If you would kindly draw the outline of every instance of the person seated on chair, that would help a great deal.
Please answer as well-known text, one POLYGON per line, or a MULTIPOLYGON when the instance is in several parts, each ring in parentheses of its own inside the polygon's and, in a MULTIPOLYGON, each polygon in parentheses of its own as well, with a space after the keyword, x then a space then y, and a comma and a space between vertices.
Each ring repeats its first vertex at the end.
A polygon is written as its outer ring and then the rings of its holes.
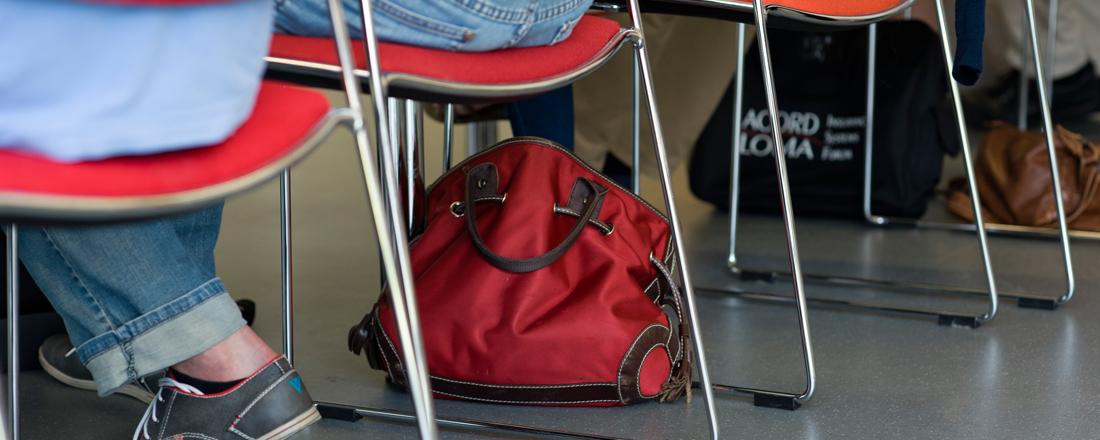
MULTIPOLYGON (((143 222, 89 226, 21 225, 19 239, 21 260, 65 322, 68 334, 51 338, 40 347, 39 356, 46 371, 70 385, 97 390, 102 396, 118 392, 153 401, 135 431, 135 438, 285 438, 320 418, 297 372, 249 327, 215 271, 213 250, 219 231, 221 205, 192 213, 143 222)), ((271 0, 247 0, 165 7, 103 4, 68 0, 4 0, 0 2, 0 145, 62 161, 85 161, 124 155, 148 154, 217 143, 229 136, 250 115, 259 86, 271 34, 274 6, 271 0)))
MULTIPOLYGON (((47 372, 68 385, 97 390, 102 396, 119 392, 151 402, 135 433, 135 438, 286 438, 320 418, 309 395, 292 366, 248 327, 216 272, 213 253, 220 227, 221 205, 188 214, 140 222, 90 226, 35 225, 22 227, 19 239, 21 261, 64 319, 68 334, 51 338, 39 348, 39 358, 47 372)), ((0 62, 0 145, 64 161, 87 161, 127 155, 151 154, 222 142, 249 116, 258 90, 276 6, 281 11, 308 1, 243 0, 168 7, 99 4, 64 0, 4 0, 0 9, 0 62)), ((549 44, 567 36, 577 17, 557 23, 555 29, 532 26, 511 29, 508 39, 494 38, 501 45, 549 44)), ((505 20, 562 18, 557 9, 532 8, 533 15, 502 15, 505 20)), ((426 30, 390 23, 389 27, 412 39, 426 30)), ((506 27, 477 28, 484 39, 507 31, 506 27)), ((566 1, 583 12, 588 1, 566 1)), ((428 13, 435 8, 426 4, 418 9, 428 13)))
MULTIPOLYGON (((478 52, 518 47, 553 45, 568 38, 576 24, 591 6, 593 0, 544 0, 536 2, 517 2, 510 0, 483 0, 476 2, 447 2, 420 0, 376 0, 372 2, 376 36, 379 40, 448 50, 478 52)), ((545 137, 573 150, 574 142, 573 93, 570 85, 539 96, 508 104, 507 111, 514 135, 545 137)), ((326 0, 276 0, 275 30, 280 33, 307 36, 332 36, 332 29, 326 0)), ((360 0, 343 0, 346 17, 353 38, 363 38, 360 0)))

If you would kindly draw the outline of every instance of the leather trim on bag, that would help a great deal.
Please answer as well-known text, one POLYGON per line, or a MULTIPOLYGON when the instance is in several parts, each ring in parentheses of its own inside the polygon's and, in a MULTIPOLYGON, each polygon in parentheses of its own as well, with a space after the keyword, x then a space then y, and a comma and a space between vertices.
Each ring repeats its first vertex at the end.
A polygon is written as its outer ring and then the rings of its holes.
MULTIPOLYGON (((514 273, 528 273, 548 266, 562 257, 579 239, 586 225, 595 215, 608 191, 607 189, 588 179, 579 178, 578 183, 588 187, 588 195, 580 202, 584 207, 582 215, 567 235, 553 248, 538 256, 527 258, 510 258, 495 253, 483 239, 478 229, 476 209, 467 209, 464 216, 468 235, 474 247, 488 263, 502 270, 514 273)), ((497 195, 499 182, 496 166, 490 162, 466 168, 465 201, 467 206, 472 206, 477 198, 497 195)))
MULTIPOLYGON (((589 219, 589 224, 597 228, 605 235, 611 235, 614 229, 613 225, 604 222, 596 218, 589 219)), ((553 212, 556 214, 562 214, 580 218, 581 213, 570 208, 560 206, 555 203, 553 207, 553 212)))
MULTIPOLYGON (((619 383, 618 391, 622 404, 628 404, 649 398, 656 397, 643 395, 640 389, 640 370, 647 355, 657 346, 665 346, 667 351, 667 345, 673 335, 669 328, 659 324, 651 324, 640 332, 638 336, 626 353, 620 365, 618 376, 619 383)), ((674 368, 670 368, 670 377, 674 368)), ((664 381, 668 383, 668 377, 664 381)))

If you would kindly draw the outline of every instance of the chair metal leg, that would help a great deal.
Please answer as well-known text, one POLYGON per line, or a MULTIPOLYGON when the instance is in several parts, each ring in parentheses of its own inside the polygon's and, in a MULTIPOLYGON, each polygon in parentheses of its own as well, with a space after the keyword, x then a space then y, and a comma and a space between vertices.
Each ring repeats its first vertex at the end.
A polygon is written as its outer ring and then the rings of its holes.
POLYGON ((763 0, 754 0, 754 16, 757 33, 759 51, 769 114, 772 122, 773 151, 780 188, 779 192, 786 235, 789 265, 792 276, 798 322, 801 339, 806 384, 804 391, 798 394, 784 393, 776 393, 779 398, 793 398, 795 404, 809 400, 814 393, 816 385, 816 372, 808 319, 807 303, 798 246, 793 209, 790 193, 785 152, 779 114, 779 107, 774 80, 767 29, 767 13, 763 0))
POLYGON ((467 124, 467 157, 471 156, 492 145, 497 141, 498 137, 496 121, 475 121, 467 124))
MULTIPOLYGON (((1055 63, 1055 52, 1057 44, 1057 31, 1058 23, 1057 16, 1059 8, 1059 0, 1048 0, 1048 20, 1046 54, 1044 67, 1048 69, 1044 75, 1041 71, 1039 66, 1036 67, 1036 74, 1037 82, 1041 81, 1045 86, 1048 92, 1047 98, 1039 98, 1047 107, 1053 107, 1053 90, 1054 76, 1053 71, 1055 63)), ((1035 15, 1033 5, 1031 11, 1027 14, 1029 21, 1029 28, 1034 30, 1035 26, 1031 21, 1035 15)), ((1033 47, 1037 45, 1033 43, 1033 47)))
MULTIPOLYGON (((972 230, 977 232, 987 283, 992 288, 980 289, 845 276, 814 274, 803 274, 806 280, 818 283, 879 288, 905 293, 945 293, 961 295, 978 295, 989 298, 989 308, 985 314, 978 316, 970 316, 948 311, 885 306, 867 302, 817 299, 808 299, 809 303, 816 305, 872 310, 889 313, 930 317, 945 325, 976 327, 993 317, 997 308, 997 296, 984 231, 975 226, 972 230)), ((897 223, 897 219, 875 215, 872 210, 872 178, 875 88, 875 72, 877 49, 877 25, 870 25, 869 29, 866 110, 864 181, 862 206, 865 219, 871 224, 881 226, 897 223)), ((731 265, 731 270, 748 280, 772 280, 778 277, 791 277, 793 272, 752 270, 731 265)), ((734 292, 724 291, 740 295, 746 298, 769 301, 787 300, 772 294, 742 291, 734 292)), ((964 125, 960 125, 960 133, 964 147, 968 176, 973 185, 973 170, 964 125)), ((963 124, 957 86, 951 79, 952 92, 958 123, 963 124)), ((1036 307, 1044 307, 1042 303, 1023 294, 1018 294, 1023 298, 1021 304, 1032 304, 1036 307)), ((948 64, 948 76, 950 71, 950 52, 945 52, 948 64)))
MULTIPOLYGON (((450 417, 441 417, 436 419, 439 425, 449 428, 482 432, 503 434, 509 438, 520 435, 526 438, 540 438, 544 437, 569 438, 596 440, 623 440, 617 437, 542 428, 516 424, 450 417)), ((365 417, 403 422, 416 421, 416 416, 408 412, 318 401, 317 408, 324 418, 355 422, 365 417)))
MULTIPOLYGON (((739 22, 737 34, 735 83, 734 88, 733 129, 731 151, 730 237, 727 265, 732 273, 746 276, 754 271, 746 271, 738 266, 736 254, 737 223, 739 215, 740 153, 743 136, 741 128, 743 116, 743 96, 744 86, 746 25, 739 22)), ((804 325, 805 307, 809 300, 805 296, 796 294, 794 302, 799 309, 800 335, 805 365, 807 388, 802 392, 794 393, 728 385, 716 385, 716 389, 727 392, 753 395, 754 405, 782 409, 794 410, 811 398, 816 381, 816 376, 808 327, 804 325)), ((722 289, 700 288, 699 291, 710 291, 735 295, 743 299, 767 302, 791 302, 789 297, 774 294, 722 289)), ((775 152, 784 162, 784 168, 782 185, 787 186, 785 178, 785 158, 782 151, 782 145, 777 141, 779 145, 775 152)), ((764 45, 767 32, 759 32, 758 36, 764 45)), ((771 72, 769 51, 767 72, 771 72)), ((792 262, 798 264, 796 252, 792 262)), ((772 120, 779 120, 772 114, 772 120)), ((800 289, 801 282, 795 288, 800 289)))
MULTIPOLYGON (((1053 310, 1072 299, 1075 291, 1075 279, 1069 247, 1070 237, 1100 241, 1100 233, 1089 231, 1071 230, 1067 229, 1060 181, 1055 170, 1052 180, 1058 211, 1059 226, 1057 230, 1046 228, 1000 224, 985 224, 986 232, 1022 238, 1054 238, 1060 241, 1063 257, 1063 266, 1066 276, 1066 290, 1056 298, 1024 292, 998 292, 998 296, 1016 299, 1019 307, 1053 310)), ((1036 81, 1039 86, 1044 128, 1047 133, 1048 155, 1053 158, 1055 154, 1052 133, 1052 124, 1048 123, 1050 108, 1050 92, 1052 88, 1052 79, 1045 69, 1050 67, 1040 54, 1037 31, 1034 26, 1036 17, 1034 7, 1029 3, 1024 19, 1024 27, 1029 30, 1029 37, 1024 42, 1027 51, 1031 52, 1031 57, 1022 56, 1021 76, 1019 84, 1018 127, 1022 130, 1027 128, 1028 87, 1027 68, 1028 63, 1036 64, 1036 81)), ((863 285, 888 286, 922 292, 938 292, 961 295, 988 295, 986 290, 914 283, 899 283, 892 281, 846 278, 841 281, 863 285)), ((880 225, 893 225, 970 232, 977 232, 975 224, 950 223, 875 216, 881 222, 871 222, 880 225)), ((1056 17, 1057 1, 1051 3, 1050 13, 1056 17)), ((1052 36, 1048 44, 1053 45, 1055 41, 1052 36)), ((1048 46, 1048 52, 1053 53, 1053 46, 1048 46)), ((1056 26, 1056 19, 1050 23, 1056 26)), ((1052 166, 1057 161, 1051 159, 1052 166)))
POLYGON ((454 124, 455 110, 453 104, 446 104, 444 115, 444 133, 443 156, 442 172, 445 173, 449 171, 452 165, 452 159, 454 136, 454 124))
POLYGON ((943 0, 935 0, 937 17, 940 30, 941 47, 943 52, 950 90, 960 138, 960 144, 964 160, 968 185, 971 190, 971 199, 975 220, 975 224, 988 291, 989 299, 988 310, 978 318, 978 322, 987 322, 996 316, 998 309, 998 297, 981 207, 980 199, 969 142, 963 107, 958 84, 952 76, 953 68, 953 59, 947 29, 943 0))
POLYGON ((18 232, 17 226, 13 223, 7 226, 6 256, 7 260, 6 270, 7 276, 7 346, 6 419, 5 427, 8 440, 19 440, 19 363, 18 359, 19 349, 19 285, 18 232))
MULTIPOLYGON (((406 366, 406 375, 412 397, 421 439, 433 440, 438 438, 434 409, 413 286, 405 226, 400 209, 386 209, 385 200, 400 201, 397 183, 395 156, 390 148, 391 134, 386 120, 387 114, 385 90, 379 75, 370 75, 371 89, 376 115, 381 122, 377 125, 381 142, 378 149, 383 152, 381 166, 386 183, 385 194, 370 149, 360 98, 359 84, 353 69, 354 61, 351 51, 351 45, 340 0, 328 0, 341 67, 341 74, 350 110, 350 116, 376 231, 382 252, 383 265, 395 312, 400 342, 406 366)), ((363 0, 361 4, 363 15, 363 29, 370 72, 381 72, 377 57, 378 47, 373 25, 370 0, 363 0)))
POLYGON ((293 331, 293 266, 292 243, 291 192, 291 184, 290 171, 286 168, 280 177, 280 245, 281 267, 283 350, 288 361, 292 364, 294 363, 293 331))
POLYGON ((410 234, 416 226, 415 206, 423 196, 418 190, 417 180, 423 170, 423 147, 421 143, 423 136, 423 114, 421 104, 412 100, 404 100, 403 107, 402 123, 398 124, 404 129, 404 139, 402 151, 404 156, 403 165, 405 172, 405 217, 410 234))
POLYGON ((862 205, 864 218, 874 224, 884 224, 886 220, 873 214, 872 209, 873 156, 874 114, 876 83, 877 55, 877 24, 868 25, 868 53, 865 113, 865 125, 864 142, 865 146, 864 169, 863 196, 862 205))
POLYGON ((732 132, 730 188, 729 218, 729 249, 727 263, 728 268, 734 272, 738 272, 736 252, 737 226, 739 214, 740 174, 741 151, 743 139, 742 125, 743 111, 744 69, 746 26, 743 22, 737 24, 735 86, 734 94, 732 132))
MULTIPOLYGON (((1038 82, 1039 95, 1043 126, 1047 147, 1053 189, 1059 224, 1059 233, 1061 242, 1067 289, 1065 293, 1056 300, 1057 304, 1065 304, 1073 297, 1075 290, 1075 279, 1070 248, 1070 241, 1064 205, 1064 201, 1053 133, 1054 129, 1051 113, 1051 107, 1052 77, 1045 81, 1038 82)), ((1035 9, 1033 0, 1025 0, 1027 8, 1028 25, 1033 57, 1037 78, 1045 78, 1045 70, 1053 64, 1044 65, 1040 60, 1037 31, 1035 24, 1035 9)), ((1051 0, 1050 39, 1049 54, 1053 54, 1055 41, 1054 35, 1056 23, 1057 1, 1051 0)))
POLYGON ((641 167, 640 144, 640 109, 641 105, 640 90, 640 81, 639 60, 637 52, 632 52, 632 130, 632 152, 631 185, 632 191, 636 194, 641 194, 641 167))
POLYGON ((393 152, 392 157, 394 161, 393 167, 398 170, 403 168, 401 151, 403 152, 405 139, 404 135, 405 107, 405 100, 394 98, 387 98, 387 118, 379 120, 388 124, 388 131, 391 140, 388 144, 393 152))
POLYGON ((683 241, 682 227, 676 207, 666 149, 654 91, 653 80, 647 49, 644 43, 644 31, 642 25, 641 10, 638 5, 638 0, 629 0, 630 14, 634 30, 642 37, 635 40, 634 49, 638 57, 638 62, 647 105, 664 200, 671 226, 672 241, 680 263, 680 275, 684 290, 689 320, 694 343, 695 356, 703 389, 704 400, 713 439, 720 437, 714 398, 714 388, 711 382, 698 316, 698 310, 691 278, 687 255, 683 241))
MULTIPOLYGON (((1028 129, 1028 119, 1029 83, 1027 74, 1030 66, 1031 38, 1024 38, 1020 54, 1020 60, 1021 64, 1019 74, 1018 85, 1017 83, 1019 97, 1018 102, 1018 121, 1017 126, 1022 131, 1028 129)), ((1025 13, 1022 17, 1021 29, 1028 29, 1029 23, 1029 16, 1025 13)))

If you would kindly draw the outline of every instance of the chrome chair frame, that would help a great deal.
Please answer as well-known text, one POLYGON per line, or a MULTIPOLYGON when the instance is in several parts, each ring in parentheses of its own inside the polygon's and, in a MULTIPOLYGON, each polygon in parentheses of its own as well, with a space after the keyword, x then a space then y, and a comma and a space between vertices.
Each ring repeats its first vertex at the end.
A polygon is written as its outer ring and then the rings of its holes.
MULTIPOLYGON (((809 279, 823 284, 883 288, 910 293, 945 293, 955 295, 989 296, 990 300, 987 315, 972 317, 936 310, 889 307, 855 301, 809 300, 817 304, 932 317, 942 324, 975 327, 995 317, 998 296, 1016 298, 1020 307, 1052 310, 1069 301, 1074 294, 1075 282, 1069 244, 1070 233, 1066 225, 1061 186, 1058 174, 1052 137, 1048 133, 1047 140, 1048 153, 1052 167, 1052 179, 1058 217, 1066 290, 1060 297, 1052 298, 1021 292, 998 292, 995 287, 986 238, 981 226, 989 230, 1014 235, 1034 234, 1037 230, 1049 235, 1049 230, 1008 225, 986 225, 979 221, 973 225, 923 221, 874 215, 871 210, 871 168, 873 149, 873 120, 876 28, 872 25, 869 33, 868 66, 866 152, 864 167, 863 210, 865 219, 871 224, 879 226, 901 225, 977 232, 987 279, 988 290, 962 287, 834 275, 805 275, 809 279)), ((768 280, 778 276, 790 276, 789 272, 738 269, 736 256, 736 188, 731 192, 731 236, 728 263, 731 270, 747 279, 768 280)), ((952 96, 960 132, 969 185, 974 188, 973 164, 969 154, 969 147, 957 84, 950 80, 952 96)), ((1037 42, 1032 0, 1027 0, 1028 10, 1024 17, 1031 37, 1028 43, 1037 42)), ((946 33, 940 32, 949 73, 952 68, 946 33)), ((1045 132, 1053 133, 1049 115, 1049 100, 1043 107, 1045 132)), ((1030 44, 1038 71, 1044 71, 1036 44, 1030 44)), ((947 29, 941 1, 936 7, 940 28, 947 29)), ((1045 101, 1050 79, 1039 72, 1038 77, 1048 79, 1047 84, 1040 83, 1040 93, 1045 101)), ((734 156, 731 188, 737 187, 737 155, 734 156)), ((976 194, 972 199, 975 213, 980 200, 976 194)), ((1026 109, 1026 101, 1022 101, 1020 109, 1026 109)), ((1026 100, 1026 93, 1021 93, 1022 100, 1026 100)), ((735 136, 740 136, 740 131, 735 129, 735 136)), ((740 115, 734 116, 736 125, 740 115)))
MULTIPOLYGON (((975 327, 994 318, 997 312, 998 300, 983 222, 981 218, 980 196, 972 197, 972 205, 976 213, 977 233, 983 266, 985 270, 989 301, 988 310, 981 316, 968 316, 950 312, 894 307, 851 301, 824 301, 813 299, 803 301, 836 306, 936 317, 941 324, 975 327)), ((965 133, 965 123, 957 83, 950 77, 953 64, 949 43, 946 32, 940 32, 941 41, 956 119, 959 129, 968 182, 971 188, 976 187, 968 139, 965 133)), ((739 191, 731 189, 730 225, 730 242, 727 264, 731 271, 747 280, 770 280, 777 276, 791 276, 792 271, 784 272, 747 269, 738 265, 736 254, 737 195, 739 191)), ((874 100, 874 85, 877 24, 868 25, 868 79, 867 83, 865 144, 869 147, 872 143, 874 100)), ((816 275, 806 275, 810 280, 836 284, 854 285, 853 277, 828 277, 816 275)), ((739 154, 732 154, 731 188, 739 186, 739 154)), ((739 153, 741 116, 739 110, 734 117, 734 151, 739 153)), ((868 147, 865 164, 864 192, 870 188, 870 175, 871 151, 868 147)), ((941 29, 947 30, 942 0, 936 0, 937 15, 941 29)), ((735 108, 740 108, 741 94, 738 90, 735 95, 735 108)), ((893 286, 884 282, 876 287, 893 286)), ((777 112, 772 114, 773 120, 778 120, 777 112)), ((865 210, 870 201, 865 198, 865 210)), ((753 295, 767 295, 759 292, 753 295)), ((786 181, 780 180, 785 187, 786 181)), ((765 78, 766 82, 773 79, 765 78)))
MULTIPOLYGON (((358 113, 355 124, 361 159, 367 157, 365 125, 362 121, 362 106, 358 104, 359 85, 366 82, 371 92, 378 124, 384 197, 385 204, 372 204, 372 211, 384 210, 388 218, 376 225, 382 235, 391 234, 394 239, 381 243, 383 257, 396 254, 384 262, 390 283, 402 346, 410 370, 409 379, 416 415, 388 410, 319 402, 319 408, 324 416, 352 420, 366 416, 385 417, 397 420, 416 419, 422 439, 438 438, 436 423, 456 427, 581 438, 609 438, 604 436, 543 429, 474 420, 435 417, 415 302, 415 296, 408 256, 407 235, 397 177, 399 136, 395 134, 402 121, 418 128, 406 129, 406 138, 419 136, 421 111, 395 112, 387 107, 387 96, 395 94, 407 99, 445 97, 461 100, 509 100, 543 93, 573 82, 600 67, 623 46, 629 44, 634 48, 636 75, 644 93, 649 114, 666 207, 669 212, 673 245, 680 259, 680 275, 684 289, 707 415, 712 438, 719 439, 718 423, 713 394, 717 387, 711 383, 697 316, 697 307, 671 183, 671 177, 653 89, 653 82, 637 0, 629 0, 628 9, 632 27, 620 30, 613 39, 593 60, 576 70, 554 77, 527 83, 502 85, 458 84, 402 73, 370 74, 381 72, 370 1, 362 0, 364 40, 366 44, 368 69, 353 68, 348 36, 339 0, 328 0, 342 66, 273 57, 268 57, 269 70, 294 76, 307 83, 341 78, 351 107, 358 113), (399 306, 396 301, 404 298, 405 305, 399 306)), ((289 209, 284 208, 282 239, 284 252, 283 270, 292 270, 290 250, 289 209)), ((293 352, 292 310, 283 309, 284 343, 288 352, 293 352)), ((293 304, 289 275, 284 274, 283 305, 293 304)), ((283 207, 289 206, 289 185, 282 185, 283 207)), ((453 129, 447 124, 445 146, 452 145, 453 129)), ((453 107, 445 110, 445 118, 453 123, 453 107)), ((412 148, 405 148, 407 164, 412 164, 412 148)), ((636 107, 634 117, 636 134, 640 111, 636 107)), ((444 157, 450 159, 451 148, 445 148, 444 157)), ((637 89, 634 94, 636 104, 641 104, 637 89)), ((368 172, 368 162, 364 160, 364 173, 368 172)))
MULTIPOLYGON (((745 22, 750 21, 756 25, 769 114, 773 121, 778 120, 779 111, 767 34, 767 25, 769 18, 779 19, 786 25, 833 28, 839 26, 849 27, 870 26, 908 8, 912 1, 906 1, 887 11, 859 17, 841 17, 809 13, 781 6, 765 5, 762 0, 753 0, 751 4, 733 0, 661 0, 647 2, 647 6, 657 12, 714 17, 709 11, 722 12, 717 18, 738 21, 737 72, 735 80, 734 145, 739 145, 741 108, 743 87, 745 22)), ((817 376, 808 319, 808 305, 811 301, 806 296, 798 246, 796 230, 787 174, 786 158, 779 124, 772 124, 772 136, 780 141, 775 142, 775 156, 787 247, 789 271, 794 292, 793 300, 787 296, 773 294, 699 287, 700 291, 717 291, 751 300, 771 302, 793 302, 796 308, 806 386, 802 391, 792 392, 737 386, 719 385, 718 389, 726 392, 752 395, 755 406, 794 410, 811 399, 816 389, 817 376)), ((736 183, 740 163, 738 154, 732 154, 732 177, 736 183)), ((731 189, 733 219, 736 218, 738 188, 735 184, 731 189)), ((736 223, 734 219, 731 224, 731 250, 735 247, 736 223)), ((632 170, 636 183, 640 171, 636 165, 632 170)), ((731 270, 736 270, 736 265, 731 263, 731 270)), ((635 164, 639 163, 635 155, 635 164)))
MULTIPOLYGON (((1052 166, 1052 187, 1055 194, 1058 229, 992 223, 986 224, 987 232, 1000 235, 1025 238, 1056 238, 1060 241, 1066 289, 1061 295, 1054 297, 1023 292, 999 292, 999 296, 1017 299, 1019 307, 1053 310, 1069 301, 1074 295, 1076 286, 1070 246, 1070 238, 1100 239, 1100 232, 1070 230, 1067 226, 1061 186, 1057 166, 1052 166)), ((1057 0, 1051 0, 1050 7, 1049 29, 1046 60, 1040 63, 1041 57, 1037 43, 1038 37, 1034 22, 1036 18, 1033 1, 1027 1, 1023 24, 1029 35, 1024 44, 1023 52, 1029 52, 1036 65, 1040 96, 1045 105, 1040 105, 1044 133, 1053 133, 1053 124, 1049 115, 1051 106, 1050 93, 1053 87, 1053 79, 1045 68, 1053 63, 1052 56, 1056 42, 1054 37, 1057 26, 1057 0)), ((869 139, 866 146, 868 152, 865 170, 867 177, 863 194, 863 210, 866 221, 872 225, 912 227, 958 231, 974 231, 974 226, 969 224, 920 220, 874 215, 870 205, 870 157, 872 144, 869 139)), ((971 295, 983 293, 973 289, 950 286, 929 285, 845 277, 842 282, 864 285, 914 289, 918 291, 937 291, 953 294, 971 295)), ((1018 104, 1018 126, 1022 130, 1027 128, 1028 76, 1021 74, 1020 79, 1020 98, 1018 104)), ((1050 158, 1055 156, 1053 140, 1048 134, 1046 141, 1050 158)), ((1021 60, 1025 63, 1033 60, 1024 55, 1021 60)), ((868 93, 874 93, 871 87, 868 93)))

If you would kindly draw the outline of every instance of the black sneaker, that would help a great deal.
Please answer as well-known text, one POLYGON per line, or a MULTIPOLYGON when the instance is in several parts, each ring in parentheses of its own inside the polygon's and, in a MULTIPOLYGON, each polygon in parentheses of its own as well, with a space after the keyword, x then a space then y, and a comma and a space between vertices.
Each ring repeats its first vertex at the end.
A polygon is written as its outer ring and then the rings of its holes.
POLYGON ((299 375, 284 357, 279 357, 248 378, 226 391, 213 394, 203 394, 199 389, 177 380, 170 375, 160 379, 158 392, 146 411, 134 434, 134 439, 159 440, 198 438, 210 440, 278 440, 288 438, 321 418, 299 375))
MULTIPOLYGON (((47 338, 40 347, 38 351, 38 359, 45 372, 62 383, 80 389, 93 391, 97 389, 90 372, 79 360, 67 335, 62 333, 47 338)), ((136 399, 148 404, 153 398, 158 381, 165 373, 159 372, 139 379, 121 388, 117 392, 136 399)))

